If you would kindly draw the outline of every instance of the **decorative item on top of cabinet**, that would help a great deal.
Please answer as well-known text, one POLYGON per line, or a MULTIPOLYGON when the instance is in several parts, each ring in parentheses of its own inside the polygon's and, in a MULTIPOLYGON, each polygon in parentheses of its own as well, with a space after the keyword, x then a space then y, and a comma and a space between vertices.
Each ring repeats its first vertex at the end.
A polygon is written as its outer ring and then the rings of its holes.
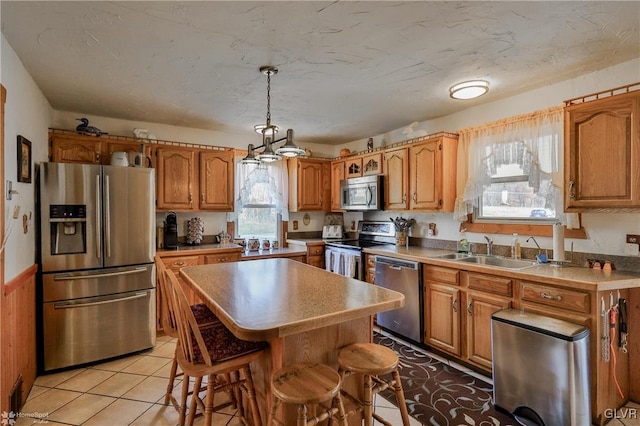
POLYGON ((592 211, 640 211, 640 134, 637 130, 640 126, 640 82, 635 84, 570 100, 565 101, 565 150, 564 154, 565 186, 565 211, 571 212, 592 211), (622 89, 627 89, 627 93, 618 94, 622 89), (629 91, 633 86, 637 90, 629 91))
POLYGON ((331 163, 325 160, 301 158, 293 158, 288 160, 289 172, 289 210, 294 212, 307 211, 330 211, 331 197, 331 163))

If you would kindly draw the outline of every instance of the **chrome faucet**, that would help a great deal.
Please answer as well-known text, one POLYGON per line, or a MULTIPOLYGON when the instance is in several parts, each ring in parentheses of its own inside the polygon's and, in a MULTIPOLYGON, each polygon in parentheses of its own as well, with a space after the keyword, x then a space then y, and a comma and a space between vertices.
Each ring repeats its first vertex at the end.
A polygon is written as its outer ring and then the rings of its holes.
POLYGON ((488 236, 484 236, 484 237, 487 241, 487 256, 492 256, 493 254, 493 241, 488 236))
POLYGON ((533 240, 538 249, 538 254, 540 254, 542 250, 535 238, 536 237, 530 236, 526 241, 528 244, 529 240, 533 240))

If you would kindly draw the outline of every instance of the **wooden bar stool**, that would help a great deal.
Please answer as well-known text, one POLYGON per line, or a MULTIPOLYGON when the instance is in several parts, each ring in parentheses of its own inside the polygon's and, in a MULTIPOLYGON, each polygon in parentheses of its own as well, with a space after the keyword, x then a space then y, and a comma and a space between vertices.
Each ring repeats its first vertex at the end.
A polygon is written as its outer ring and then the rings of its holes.
POLYGON ((281 402, 298 405, 297 426, 303 426, 316 425, 327 419, 336 420, 343 426, 347 426, 346 415, 340 393, 341 383, 340 375, 332 368, 324 364, 304 363, 297 363, 282 368, 273 374, 271 382, 273 397, 268 426, 276 425, 283 426, 286 424, 275 417, 281 402), (307 418, 308 405, 317 404, 324 409, 321 413, 310 419, 307 418), (325 407, 319 403, 332 400, 331 407, 325 407))
POLYGON ((399 358, 394 351, 382 345, 371 343, 355 343, 341 349, 338 355, 338 360, 342 381, 347 375, 355 373, 364 375, 364 400, 361 401, 345 392, 345 396, 357 405, 356 413, 362 410, 366 426, 373 426, 373 418, 388 426, 394 426, 373 412, 373 396, 390 387, 394 390, 401 413, 402 421, 404 426, 409 426, 409 417, 398 369, 399 358), (391 373, 391 380, 385 381, 378 376, 391 373))

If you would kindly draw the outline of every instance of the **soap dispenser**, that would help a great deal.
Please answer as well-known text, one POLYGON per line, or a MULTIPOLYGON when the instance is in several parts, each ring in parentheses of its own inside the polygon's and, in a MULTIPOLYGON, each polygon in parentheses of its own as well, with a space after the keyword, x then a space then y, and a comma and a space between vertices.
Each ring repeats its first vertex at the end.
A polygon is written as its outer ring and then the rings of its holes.
POLYGON ((466 236, 466 230, 467 229, 463 228, 460 231, 460 238, 457 245, 457 249, 458 253, 469 253, 469 243, 466 236))

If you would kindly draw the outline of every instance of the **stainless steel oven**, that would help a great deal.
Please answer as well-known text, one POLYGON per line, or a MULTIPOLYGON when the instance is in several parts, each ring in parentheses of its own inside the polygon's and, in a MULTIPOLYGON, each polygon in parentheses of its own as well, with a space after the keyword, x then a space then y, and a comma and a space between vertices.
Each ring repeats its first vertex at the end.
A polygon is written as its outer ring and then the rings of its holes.
POLYGON ((381 221, 359 221, 357 231, 357 239, 341 240, 326 240, 325 245, 325 265, 327 270, 338 274, 352 277, 360 280, 365 281, 365 263, 362 249, 366 247, 377 246, 391 244, 395 241, 395 228, 391 222, 381 221))

